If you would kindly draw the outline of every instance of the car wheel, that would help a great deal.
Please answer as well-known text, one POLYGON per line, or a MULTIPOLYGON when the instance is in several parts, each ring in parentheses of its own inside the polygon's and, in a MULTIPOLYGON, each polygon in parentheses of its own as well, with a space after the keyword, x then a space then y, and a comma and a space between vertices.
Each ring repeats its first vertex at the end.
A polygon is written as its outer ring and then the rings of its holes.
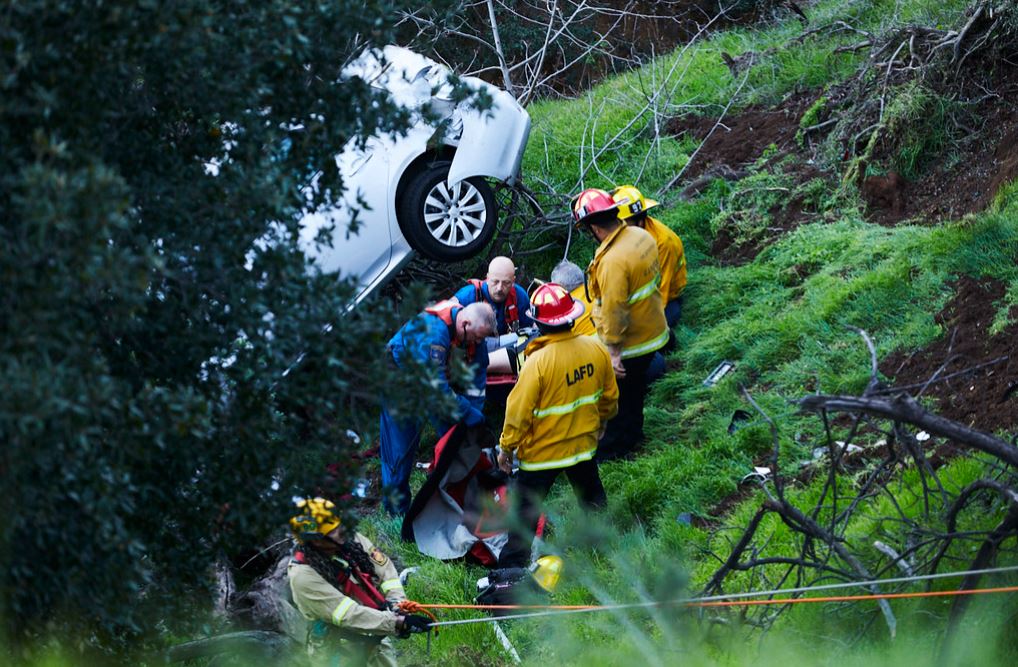
POLYGON ((446 181, 451 162, 447 161, 435 161, 410 178, 398 206, 399 220, 404 234, 412 247, 427 257, 436 260, 450 262, 465 260, 479 253, 492 238, 497 226, 497 208, 492 188, 480 177, 467 179, 450 188, 446 181))

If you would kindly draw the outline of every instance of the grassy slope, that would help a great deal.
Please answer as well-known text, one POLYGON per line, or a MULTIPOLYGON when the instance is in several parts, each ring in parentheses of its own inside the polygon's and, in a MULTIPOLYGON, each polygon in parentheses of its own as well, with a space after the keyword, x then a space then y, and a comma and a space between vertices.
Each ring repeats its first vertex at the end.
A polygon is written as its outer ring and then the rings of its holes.
MULTIPOLYGON (((675 521, 680 512, 702 515, 737 488, 737 482, 771 443, 767 428, 758 422, 729 435, 727 428, 733 410, 747 408, 736 387, 743 382, 780 426, 787 467, 806 457, 821 429, 815 420, 795 415, 785 399, 803 394, 807 384, 827 392, 856 392, 866 384, 868 360, 864 345, 846 326, 864 327, 876 341, 879 354, 918 346, 942 334, 932 317, 950 297, 949 282, 956 274, 991 275, 1010 284, 1012 301, 1018 281, 1014 260, 1018 246, 1018 196, 1004 197, 995 211, 944 226, 882 228, 865 222, 851 194, 820 192, 829 205, 822 219, 797 229, 744 267, 720 268, 707 255, 720 203, 730 204, 725 187, 717 185, 691 204, 666 201, 659 216, 683 235, 690 263, 690 283, 674 370, 655 386, 647 412, 650 443, 641 459, 602 468, 611 503, 608 527, 571 517, 571 492, 561 483, 551 506, 559 542, 580 545, 567 551, 567 576, 554 600, 561 603, 662 598, 680 594, 688 576, 695 591, 718 565, 711 552, 726 556, 728 544, 760 502, 754 497, 734 509, 725 528, 712 533, 675 521), (736 373, 711 390, 700 382, 722 358, 738 362, 736 373)), ((654 113, 632 122, 659 81, 669 81, 668 105, 658 98, 659 120, 689 108, 716 115, 742 86, 736 105, 776 101, 793 90, 826 86, 848 75, 858 63, 851 55, 831 55, 835 46, 852 41, 852 35, 819 37, 762 60, 743 79, 733 79, 718 55, 777 47, 802 32, 797 22, 789 21, 762 31, 730 31, 607 82, 578 100, 540 102, 531 107, 534 125, 525 172, 563 192, 576 192, 585 165, 584 187, 636 181, 645 192, 654 193, 680 169, 695 146, 664 138, 653 142, 654 113), (603 149, 594 168, 589 155, 603 149)), ((515 623, 505 630, 527 659, 600 664, 631 662, 634 654, 646 661, 743 664, 757 659, 757 643, 734 645, 732 629, 702 632, 677 621, 671 612, 659 616, 607 614, 515 623)), ((861 2, 827 0, 815 4, 810 12, 813 26, 841 19, 873 32, 893 23, 953 24, 966 3, 950 0, 935 5, 917 0, 861 2)), ((398 545, 398 525, 377 516, 368 527, 406 563, 421 567, 408 592, 420 601, 470 602, 480 569, 423 559, 412 546, 398 545)), ((763 663, 822 659, 809 651, 811 638, 832 619, 828 611, 802 608, 790 612, 762 646, 763 663)), ((486 625, 450 628, 432 647, 430 662, 502 663, 508 660, 486 625)), ((932 645, 920 630, 926 617, 903 613, 900 641, 884 646, 879 624, 851 655, 830 653, 832 661, 869 662, 873 650, 888 660, 905 655, 921 658, 932 645)), ((873 618, 873 608, 836 615, 845 626, 822 630, 832 647, 873 618)), ((960 459, 943 473, 948 483, 958 488, 980 474, 977 463, 960 459)), ((889 529, 861 516, 849 534, 871 540, 889 529)), ((583 266, 590 258, 590 244, 578 243, 570 257, 583 266)), ((775 531, 774 547, 792 541, 770 517, 764 528, 775 531)), ((405 661, 425 661, 422 641, 413 641, 405 661)), ((898 489, 905 497, 915 480, 905 474, 898 489)), ((795 490, 806 507, 816 487, 795 490)), ((938 614, 944 603, 909 606, 938 614)), ((446 612, 442 619, 470 617, 470 612, 446 612)), ((728 586, 758 584, 735 576, 728 586)))

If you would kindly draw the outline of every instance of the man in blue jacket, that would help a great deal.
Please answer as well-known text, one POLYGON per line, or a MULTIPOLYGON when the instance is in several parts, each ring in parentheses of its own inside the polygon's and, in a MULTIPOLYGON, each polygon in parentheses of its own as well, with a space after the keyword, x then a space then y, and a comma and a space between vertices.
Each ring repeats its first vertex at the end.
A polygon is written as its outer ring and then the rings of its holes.
MULTIPOLYGON (((397 366, 401 366, 408 357, 419 363, 431 363, 437 366, 441 391, 454 395, 458 406, 456 417, 469 427, 484 424, 483 407, 487 360, 483 339, 493 334, 496 325, 494 311, 488 303, 476 303, 464 306, 454 300, 446 300, 428 308, 405 324, 389 341, 387 348, 397 366), (465 348, 468 363, 474 364, 475 373, 472 383, 461 393, 456 393, 449 384, 447 364, 453 346, 465 348)), ((413 418, 396 420, 383 404, 380 419, 380 452, 382 467, 383 503, 389 514, 404 515, 410 506, 410 477, 424 420, 413 418)), ((433 415, 431 420, 440 434, 452 426, 433 415)))
POLYGON ((499 255, 490 262, 485 280, 471 279, 468 284, 455 293, 455 299, 464 305, 479 302, 487 302, 494 308, 497 325, 496 335, 503 335, 524 327, 533 326, 533 321, 527 314, 530 309, 530 302, 526 290, 515 282, 516 268, 511 259, 499 255))

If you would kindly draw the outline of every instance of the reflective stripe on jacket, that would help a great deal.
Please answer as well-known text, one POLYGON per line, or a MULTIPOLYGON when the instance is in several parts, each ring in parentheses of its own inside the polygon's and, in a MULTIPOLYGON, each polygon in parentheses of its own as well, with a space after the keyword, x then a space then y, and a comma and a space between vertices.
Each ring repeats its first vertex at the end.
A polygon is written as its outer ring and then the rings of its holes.
POLYGON ((600 342, 593 338, 569 331, 537 337, 527 347, 527 360, 507 400, 505 421, 500 442, 504 450, 517 452, 522 470, 540 470, 567 467, 594 457, 597 447, 597 433, 601 425, 617 413, 618 387, 608 352, 600 342))
MULTIPOLYGON (((377 609, 344 595, 337 586, 339 582, 329 582, 309 565, 293 561, 288 565, 288 578, 294 602, 301 614, 309 621, 323 621, 347 632, 372 636, 387 636, 396 634, 396 614, 389 610, 377 609)), ((379 583, 379 588, 387 601, 394 604, 406 599, 397 571, 391 560, 380 551, 365 537, 358 533, 355 538, 369 556, 379 583)))
POLYGON ((687 284, 687 270, 683 244, 680 238, 673 230, 663 223, 651 217, 646 217, 643 227, 654 239, 657 245, 659 266, 661 277, 660 291, 664 305, 680 296, 687 284))
POLYGON ((660 278, 656 243, 649 233, 637 227, 620 225, 598 247, 588 270, 590 295, 594 301, 593 317, 600 339, 608 346, 622 346, 622 358, 631 358, 651 353, 663 347, 668 341, 669 335, 659 288, 660 278))

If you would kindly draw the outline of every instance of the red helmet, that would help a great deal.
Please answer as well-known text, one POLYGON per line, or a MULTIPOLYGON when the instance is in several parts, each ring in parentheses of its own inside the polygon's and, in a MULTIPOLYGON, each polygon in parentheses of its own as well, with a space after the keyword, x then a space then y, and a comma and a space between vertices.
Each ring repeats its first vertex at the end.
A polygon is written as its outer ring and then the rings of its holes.
POLYGON ((568 324, 574 321, 584 313, 585 307, 582 301, 575 300, 565 288, 556 283, 546 283, 537 288, 531 298, 531 308, 528 312, 529 316, 538 323, 550 326, 558 326, 568 324))
POLYGON ((594 188, 590 188, 581 192, 572 202, 572 211, 575 222, 593 222, 592 217, 600 213, 613 212, 617 211, 619 205, 608 192, 594 188))

